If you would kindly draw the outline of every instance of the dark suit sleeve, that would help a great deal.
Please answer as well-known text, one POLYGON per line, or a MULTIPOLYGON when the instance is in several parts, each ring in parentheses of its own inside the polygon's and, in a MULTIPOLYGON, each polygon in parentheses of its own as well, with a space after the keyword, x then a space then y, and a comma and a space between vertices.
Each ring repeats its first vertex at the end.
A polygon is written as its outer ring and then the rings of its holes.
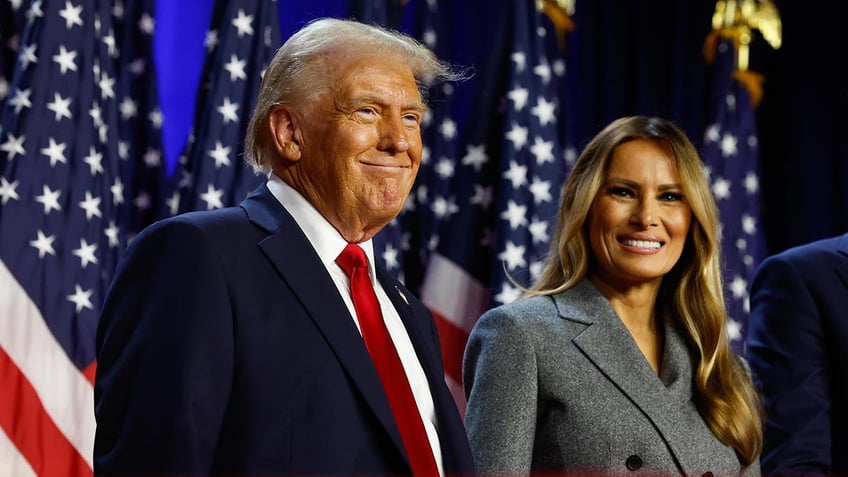
POLYGON ((97 422, 94 456, 95 472, 99 475, 202 475, 211 469, 233 375, 233 330, 227 284, 219 257, 205 234, 193 225, 177 221, 168 221, 153 226, 136 238, 118 268, 114 282, 107 296, 97 334, 98 365, 95 386, 95 411, 97 422))
POLYGON ((790 261, 780 255, 766 260, 757 271, 751 287, 751 304, 747 356, 756 380, 763 393, 766 410, 765 447, 761 458, 762 474, 792 474, 812 472, 829 472, 831 464, 830 394, 823 322, 818 313, 814 292, 810 287, 810 278, 797 266, 803 266, 804 261, 790 261))

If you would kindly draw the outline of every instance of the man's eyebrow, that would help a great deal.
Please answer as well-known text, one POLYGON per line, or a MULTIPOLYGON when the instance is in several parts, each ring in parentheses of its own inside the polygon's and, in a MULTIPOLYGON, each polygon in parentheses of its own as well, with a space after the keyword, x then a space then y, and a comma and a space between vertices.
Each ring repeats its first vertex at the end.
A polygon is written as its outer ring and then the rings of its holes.
MULTIPOLYGON (((374 104, 383 105, 387 103, 385 99, 381 96, 369 93, 364 93, 357 95, 349 96, 338 101, 338 104, 343 107, 352 107, 361 104, 374 104)), ((401 110, 413 110, 421 112, 426 112, 429 108, 427 104, 420 100, 415 100, 402 105, 401 110)))

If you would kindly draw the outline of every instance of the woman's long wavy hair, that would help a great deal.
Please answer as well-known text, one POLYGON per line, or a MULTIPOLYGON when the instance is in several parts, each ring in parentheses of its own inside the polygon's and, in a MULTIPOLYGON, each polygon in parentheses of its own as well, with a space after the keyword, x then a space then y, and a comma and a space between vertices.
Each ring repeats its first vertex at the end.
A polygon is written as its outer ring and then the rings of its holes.
POLYGON ((708 426, 719 440, 735 450, 743 466, 753 464, 762 450, 762 429, 760 401, 746 367, 731 349, 726 331, 727 316, 722 289, 719 238, 719 216, 699 155, 684 133, 666 119, 627 116, 613 122, 591 140, 578 159, 562 191, 558 221, 552 239, 550 252, 539 280, 528 291, 528 295, 551 295, 572 287, 590 273, 592 260, 586 227, 591 206, 605 179, 615 147, 635 139, 647 139, 668 144, 673 151, 685 199, 691 208, 693 217, 682 255, 671 271, 663 279, 659 290, 657 315, 677 321, 692 346, 697 349, 699 356, 694 378, 699 411, 708 426))

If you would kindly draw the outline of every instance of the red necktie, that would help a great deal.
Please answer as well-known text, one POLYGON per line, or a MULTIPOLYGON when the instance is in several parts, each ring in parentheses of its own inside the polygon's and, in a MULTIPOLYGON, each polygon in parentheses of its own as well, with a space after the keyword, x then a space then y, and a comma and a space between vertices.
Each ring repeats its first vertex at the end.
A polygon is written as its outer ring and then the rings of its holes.
POLYGON ((348 244, 336 260, 337 264, 344 270, 350 281, 350 288, 355 310, 366 347, 376 368, 386 394, 405 449, 415 477, 438 477, 439 473, 423 423, 406 375, 395 347, 383 320, 379 304, 368 273, 366 257, 362 248, 355 244, 348 244))

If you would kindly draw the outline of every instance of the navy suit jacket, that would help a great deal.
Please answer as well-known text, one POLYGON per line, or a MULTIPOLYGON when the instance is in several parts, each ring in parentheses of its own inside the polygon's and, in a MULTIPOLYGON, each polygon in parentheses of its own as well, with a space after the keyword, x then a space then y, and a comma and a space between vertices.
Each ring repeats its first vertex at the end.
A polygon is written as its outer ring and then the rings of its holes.
POLYGON ((751 304, 747 356, 757 383, 762 388, 766 410, 765 445, 760 464, 764 474, 826 473, 848 475, 848 234, 794 248, 765 260, 757 270, 751 289, 751 304))
MULTIPOLYGON (((317 254, 291 216, 263 184, 238 207, 209 212, 190 213, 156 223, 139 235, 123 257, 105 302, 97 333, 98 366, 95 384, 96 435, 94 457, 96 475, 244 475, 285 476, 342 474, 403 475, 411 473, 382 385, 349 312, 317 254)), ((460 474, 472 471, 471 457, 461 419, 445 383, 437 334, 430 312, 409 291, 378 268, 378 277, 401 316, 430 384, 446 474, 460 474)))

